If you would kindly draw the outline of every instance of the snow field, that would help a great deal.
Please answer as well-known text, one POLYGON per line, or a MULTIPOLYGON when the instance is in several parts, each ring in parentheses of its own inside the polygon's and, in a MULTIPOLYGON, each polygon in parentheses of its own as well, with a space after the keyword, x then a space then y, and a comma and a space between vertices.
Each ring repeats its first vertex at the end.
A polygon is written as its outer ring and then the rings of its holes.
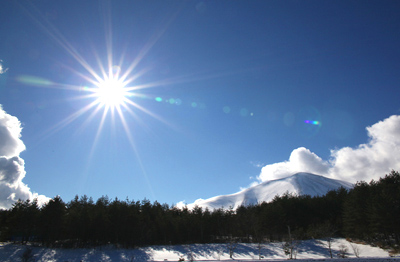
MULTIPOLYGON (((233 255, 233 259, 229 258, 229 251, 226 244, 200 244, 168 246, 154 246, 135 249, 119 249, 107 246, 103 247, 82 249, 55 249, 31 246, 34 262, 91 262, 98 261, 103 262, 126 261, 177 261, 182 258, 189 262, 192 256, 193 261, 259 261, 259 250, 257 244, 240 243, 237 247, 233 255)), ((332 244, 332 248, 334 256, 334 260, 343 262, 352 261, 400 261, 400 257, 394 258, 389 257, 389 252, 380 248, 367 245, 350 243, 344 239, 335 239, 332 244), (342 244, 347 247, 348 255, 348 259, 339 259, 337 255, 341 247, 342 244), (359 251, 359 259, 354 254, 351 245, 354 245, 359 251)), ((331 261, 328 249, 326 245, 326 241, 316 240, 309 240, 300 242, 296 261, 331 261)), ((22 245, 7 243, 0 243, 0 261, 22 261, 21 258, 27 247, 22 245)), ((267 243, 262 245, 261 254, 263 257, 260 261, 286 261, 288 257, 285 254, 282 247, 282 243, 267 243)))

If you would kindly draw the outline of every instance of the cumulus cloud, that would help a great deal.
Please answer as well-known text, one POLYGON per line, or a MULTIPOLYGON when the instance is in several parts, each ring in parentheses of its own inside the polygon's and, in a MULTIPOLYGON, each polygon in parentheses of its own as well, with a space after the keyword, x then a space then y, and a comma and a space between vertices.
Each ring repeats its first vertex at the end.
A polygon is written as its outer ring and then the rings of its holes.
POLYGON ((25 200, 37 198, 40 205, 48 200, 48 198, 42 195, 38 195, 37 193, 32 193, 29 187, 25 184, 22 181, 26 174, 24 166, 24 160, 19 157, 19 154, 25 149, 25 145, 20 138, 22 129, 20 121, 15 117, 8 114, 4 111, 0 104, 0 209, 7 209, 11 207, 13 203, 19 199, 25 200))
POLYGON ((263 167, 261 173, 258 178, 262 181, 279 179, 298 172, 306 172, 318 174, 325 174, 329 168, 329 163, 328 163, 309 150, 303 147, 301 147, 292 151, 292 152, 288 161, 281 162, 268 165, 263 167))
POLYGON ((4 61, 0 60, 0 74, 6 73, 5 72, 9 69, 7 68, 3 68, 2 62, 4 61))
POLYGON ((400 115, 395 115, 366 128, 369 137, 369 141, 354 148, 347 147, 339 149, 331 150, 331 156, 329 160, 324 160, 308 149, 303 147, 293 150, 288 161, 281 162, 264 166, 258 178, 261 181, 273 180, 285 177, 293 174, 297 172, 309 172, 335 179, 339 179, 351 182, 355 182, 363 180, 368 182, 372 179, 378 179, 393 170, 400 170, 400 115))

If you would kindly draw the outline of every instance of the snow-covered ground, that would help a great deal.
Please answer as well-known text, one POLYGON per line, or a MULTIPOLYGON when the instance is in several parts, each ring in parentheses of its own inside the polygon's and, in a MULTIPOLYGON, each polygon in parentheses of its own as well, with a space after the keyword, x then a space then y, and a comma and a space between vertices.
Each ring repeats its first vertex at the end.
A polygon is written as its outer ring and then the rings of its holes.
MULTIPOLYGON (((54 249, 39 247, 32 247, 32 256, 35 262, 85 262, 100 261, 104 262, 119 261, 177 261, 182 258, 189 262, 192 256, 194 261, 259 261, 259 249, 257 244, 239 244, 234 252, 233 259, 229 259, 229 250, 226 244, 195 244, 193 245, 165 246, 156 246, 134 249, 119 249, 108 247, 104 247, 92 249, 54 249)), ((350 243, 344 239, 334 239, 332 246, 335 260, 344 261, 385 261, 400 260, 400 257, 394 258, 389 257, 389 253, 377 247, 350 243), (342 244, 348 248, 348 255, 349 259, 338 259, 337 255, 342 244), (351 245, 355 246, 359 251, 359 259, 355 255, 351 245)), ((330 260, 329 251, 324 241, 315 240, 301 241, 298 247, 297 261, 326 261, 330 260)), ((0 261, 22 261, 21 258, 27 247, 22 245, 18 245, 9 243, 0 243, 0 261)), ((282 248, 282 243, 269 243, 262 245, 261 252, 264 261, 284 261, 288 259, 282 248)))

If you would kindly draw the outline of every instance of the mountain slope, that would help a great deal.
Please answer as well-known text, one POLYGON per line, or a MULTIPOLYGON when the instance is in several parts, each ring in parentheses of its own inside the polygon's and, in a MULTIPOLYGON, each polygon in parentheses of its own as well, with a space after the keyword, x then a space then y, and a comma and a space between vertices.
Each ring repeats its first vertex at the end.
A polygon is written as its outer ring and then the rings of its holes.
POLYGON ((285 178, 264 182, 258 185, 246 189, 234 194, 217 196, 205 200, 201 199, 197 200, 192 204, 188 204, 188 208, 192 208, 196 205, 200 207, 212 209, 233 207, 234 209, 241 205, 247 205, 270 201, 277 195, 282 195, 287 192, 299 195, 321 196, 326 194, 328 191, 336 189, 340 187, 349 188, 353 186, 352 184, 344 181, 336 180, 313 174, 307 173, 298 173, 285 178))

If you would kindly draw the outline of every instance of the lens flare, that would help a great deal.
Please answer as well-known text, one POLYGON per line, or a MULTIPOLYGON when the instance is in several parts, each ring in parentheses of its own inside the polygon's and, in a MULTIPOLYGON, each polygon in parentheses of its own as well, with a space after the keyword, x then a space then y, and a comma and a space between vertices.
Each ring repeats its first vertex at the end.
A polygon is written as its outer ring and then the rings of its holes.
POLYGON ((321 122, 317 121, 305 120, 304 123, 315 125, 318 125, 319 127, 320 123, 321 122))
POLYGON ((21 75, 16 78, 16 79, 18 82, 29 85, 43 87, 43 86, 47 87, 55 84, 51 81, 47 79, 39 77, 32 76, 26 75, 21 75))

